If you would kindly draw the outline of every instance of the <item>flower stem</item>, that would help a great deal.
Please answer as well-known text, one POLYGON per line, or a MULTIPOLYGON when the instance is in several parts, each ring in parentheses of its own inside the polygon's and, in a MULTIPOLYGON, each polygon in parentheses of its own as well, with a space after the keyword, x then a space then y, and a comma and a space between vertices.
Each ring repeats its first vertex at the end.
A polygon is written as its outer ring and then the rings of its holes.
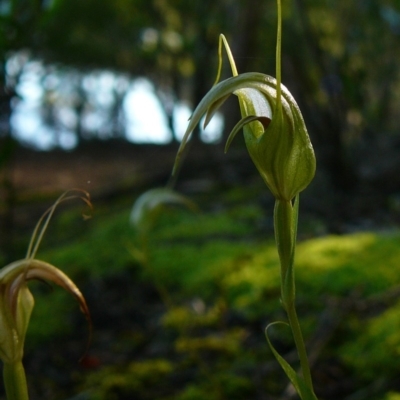
POLYGON ((313 386, 311 374, 306 350, 300 325, 298 319, 296 311, 295 305, 293 302, 286 310, 290 326, 295 343, 298 355, 300 362, 301 369, 304 380, 309 389, 313 392, 313 386))
POLYGON ((4 363, 3 368, 3 376, 7 400, 29 400, 26 378, 24 368, 21 360, 13 363, 4 363))
POLYGON ((303 338, 295 307, 295 290, 294 267, 294 259, 296 243, 298 214, 299 199, 297 195, 293 205, 291 201, 276 200, 274 215, 275 237, 279 255, 281 267, 281 296, 282 304, 287 314, 300 362, 301 369, 304 380, 309 389, 313 392, 313 387, 310 369, 305 345, 303 338))

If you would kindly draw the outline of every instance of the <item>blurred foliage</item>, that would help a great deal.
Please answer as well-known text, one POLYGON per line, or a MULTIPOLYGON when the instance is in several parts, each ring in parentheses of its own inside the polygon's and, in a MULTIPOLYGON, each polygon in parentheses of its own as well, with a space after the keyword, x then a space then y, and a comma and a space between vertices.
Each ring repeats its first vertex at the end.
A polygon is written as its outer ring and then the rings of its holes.
POLYGON ((110 68, 143 75, 170 72, 175 68, 184 76, 193 72, 194 65, 191 60, 194 50, 200 51, 207 44, 199 42, 200 37, 205 33, 210 40, 227 24, 224 14, 234 2, 229 0, 216 3, 195 1, 190 3, 180 0, 169 1, 161 0, 129 0, 110 1, 106 0, 81 2, 77 1, 54 0, 48 12, 42 28, 42 34, 45 39, 43 56, 48 60, 87 67, 110 68), (93 13, 94 8, 97 12, 93 13))
MULTIPOLYGON (((47 2, 40 0, 29 1, 23 0, 4 0, 1 2, 0 15, 0 58, 3 64, 7 52, 27 48, 33 48, 37 45, 38 31, 41 19, 47 7, 47 2)), ((4 78, 4 70, 2 70, 1 78, 4 78)), ((5 81, 1 80, 2 84, 5 81)))
POLYGON ((160 393, 168 384, 168 379, 173 372, 174 366, 170 361, 163 359, 154 359, 130 363, 127 367, 122 368, 108 367, 103 369, 97 373, 94 373, 89 379, 87 383, 89 387, 96 386, 95 393, 89 398, 93 400, 116 400, 135 397, 146 399, 157 398, 157 393, 160 393))
MULTIPOLYGON (((62 146, 61 136, 67 131, 75 144, 94 137, 109 138, 126 138, 126 115, 121 111, 133 78, 146 77, 155 85, 148 90, 158 97, 173 137, 177 137, 174 107, 183 102, 195 106, 212 84, 216 72, 218 35, 223 32, 231 43, 239 72, 258 71, 274 75, 276 14, 273 1, 243 0, 187 0, 66 0, 38 1, 12 0, 4 2, 0 12, 0 28, 2 32, 2 80, 15 90, 23 74, 36 71, 42 90, 40 111, 44 127, 54 133, 54 146, 62 146), (95 128, 84 125, 89 117, 102 120, 95 128), (93 88, 99 88, 108 100, 97 98, 93 88)), ((399 182, 390 178, 398 168, 397 146, 398 134, 397 112, 400 96, 399 60, 394 50, 400 46, 400 7, 398 1, 294 0, 284 3, 283 81, 294 95, 301 108, 317 154, 319 169, 327 171, 334 188, 351 193, 363 179, 371 179, 391 171, 385 179, 377 179, 375 185, 387 185, 391 195, 399 190, 399 182), (370 169, 376 161, 378 168, 370 169)), ((225 130, 229 132, 238 110, 228 102, 224 108, 225 130)))
POLYGON ((340 348, 343 359, 353 368, 357 369, 362 377, 370 380, 379 377, 396 377, 400 367, 400 303, 398 302, 380 315, 374 317, 366 321, 357 321, 357 327, 361 333, 356 342, 347 342, 340 348), (362 359, 359 355, 362 354, 362 359))
MULTIPOLYGON (((111 70, 134 76, 148 77, 157 87, 156 92, 173 129, 172 105, 183 100, 196 105, 212 83, 216 69, 218 34, 225 33, 231 45, 240 72, 261 71, 274 76, 275 12, 269 1, 246 0, 197 1, 171 0, 88 0, 84 2, 77 0, 32 1, 16 0, 4 2, 1 11, 0 27, 2 31, 4 62, 17 51, 22 50, 31 55, 20 63, 33 59, 40 60, 51 66, 50 74, 73 67, 89 73, 95 70, 111 70)), ((284 3, 283 80, 298 101, 314 141, 323 153, 320 163, 330 170, 337 185, 342 188, 349 187, 356 172, 353 158, 349 158, 350 151, 374 136, 397 133, 396 111, 400 95, 398 58, 393 50, 400 46, 400 6, 396 0, 349 2, 345 0, 294 0, 284 3)), ((75 108, 78 117, 88 101, 82 76, 69 73, 72 86, 76 85, 75 97, 80 98, 75 108)), ((115 105, 120 106, 126 93, 118 82, 115 91, 115 105)), ((237 110, 228 105, 226 109, 227 132, 237 110)), ((55 93, 47 93, 44 100, 50 108, 55 93)), ((10 75, 10 68, 4 65, 3 75, 10 75)), ((43 79, 44 89, 48 90, 49 82, 43 79)), ((8 80, 18 78, 6 76, 8 80)))
MULTIPOLYGON (((54 0, 44 14, 40 29, 38 33, 43 40, 38 54, 51 62, 58 62, 91 68, 110 68, 141 75, 160 77, 160 82, 169 77, 171 85, 176 76, 189 77, 206 69, 208 76, 207 80, 212 84, 218 34, 224 32, 236 48, 239 70, 258 70, 273 74, 275 35, 275 16, 268 1, 260 3, 226 0, 217 2, 209 1, 156 0, 150 1, 136 0, 102 1, 54 0)), ((288 82, 300 89, 307 88, 307 93, 314 93, 316 101, 337 111, 336 117, 346 123, 347 115, 342 115, 342 111, 353 111, 347 129, 357 130, 360 124, 383 117, 379 113, 390 112, 392 102, 399 93, 393 90, 399 77, 395 73, 398 61, 391 50, 399 45, 400 27, 400 12, 398 3, 394 0, 381 3, 370 1, 356 2, 336 1, 296 0, 285 3, 284 52, 288 82)))
POLYGON ((77 311, 79 307, 71 307, 70 297, 65 293, 59 290, 53 290, 50 286, 39 288, 35 285, 30 285, 35 298, 37 297, 32 315, 32 323, 28 326, 27 345, 28 351, 36 346, 45 342, 49 337, 71 333, 71 326, 68 318, 62 318, 61 315, 68 315, 72 310, 77 311), (46 320, 46 324, 42 323, 46 320))
MULTIPOLYGON (((243 188, 230 192, 229 209, 218 205, 198 215, 174 209, 162 215, 149 241, 149 263, 147 267, 132 256, 139 241, 129 224, 129 210, 95 215, 94 219, 83 224, 67 212, 57 219, 47 242, 53 245, 40 256, 61 267, 92 295, 95 329, 102 330, 99 339, 112 355, 84 372, 75 373, 64 392, 89 389, 86 399, 155 398, 173 400, 256 398, 260 391, 278 395, 285 386, 278 371, 268 363, 272 359, 262 332, 267 323, 280 318, 278 260, 262 207, 243 198, 243 188), (161 302, 166 291, 172 303, 161 302)), ((194 1, 176 0, 70 0, 36 1, 14 0, 0 3, 1 82, 15 88, 26 64, 34 59, 47 64, 43 84, 48 91, 44 99, 50 107, 57 91, 46 78, 56 71, 66 73, 75 101, 72 106, 79 118, 85 106, 84 74, 97 70, 121 71, 129 76, 146 76, 154 82, 167 114, 173 102, 183 99, 195 104, 213 83, 216 59, 217 36, 222 32, 229 38, 240 72, 256 70, 274 75, 275 21, 274 2, 253 0, 194 1), (7 60, 14 55, 19 64, 13 73, 7 60)), ((380 169, 365 154, 373 155, 396 169, 398 155, 392 141, 398 137, 398 106, 400 99, 399 61, 400 9, 399 1, 295 0, 284 4, 283 78, 300 105, 318 152, 320 165, 330 171, 334 184, 349 194, 366 168, 380 169), (382 153, 379 143, 389 143, 390 154, 382 153)), ((307 337, 316 348, 313 358, 318 390, 330 400, 361 391, 357 399, 396 400, 400 396, 395 382, 399 364, 399 247, 400 235, 395 232, 329 236, 302 241, 297 250, 298 301, 307 337), (338 395, 328 393, 333 385, 343 391, 338 395)), ((43 357, 33 349, 53 339, 58 343, 83 322, 72 317, 77 311, 66 294, 35 284, 38 299, 28 334, 28 357, 43 357)), ((288 332, 277 329, 270 332, 274 344, 291 358, 292 340, 288 332)), ((124 81, 117 100, 122 103, 128 84, 124 81)), ((392 194, 400 189, 393 180, 389 179, 392 194)), ((228 106, 226 114, 227 120, 236 112, 228 106)), ((48 374, 33 363, 32 371, 48 374)), ((52 386, 59 376, 51 370, 52 386)), ((311 231, 305 236, 310 237, 319 232, 311 231)))

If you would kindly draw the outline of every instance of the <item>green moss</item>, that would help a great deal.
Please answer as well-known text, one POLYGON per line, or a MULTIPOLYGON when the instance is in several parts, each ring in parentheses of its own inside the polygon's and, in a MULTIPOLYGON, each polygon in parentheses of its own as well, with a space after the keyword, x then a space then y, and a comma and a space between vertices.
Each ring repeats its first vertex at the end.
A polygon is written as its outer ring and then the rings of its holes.
POLYGON ((385 396, 384 400, 400 400, 400 393, 396 392, 390 392, 385 396))
MULTIPOLYGON (((221 318, 222 310, 223 306, 217 303, 214 306, 208 309, 196 311, 197 310, 181 306, 177 306, 168 310, 167 311, 162 318, 162 323, 164 327, 174 329, 180 331, 190 328, 203 327, 214 327, 218 325, 221 318)), ((201 308, 205 307, 204 303, 201 302, 197 308, 201 308)))
POLYGON ((297 249, 296 268, 299 288, 304 287, 313 296, 326 294, 343 295, 356 291, 360 292, 366 296, 378 293, 386 290, 400 282, 400 270, 397 265, 400 254, 400 234, 381 235, 370 233, 360 233, 345 236, 329 236, 310 240, 300 244, 297 249))
POLYGON ((235 329, 228 331, 230 332, 208 335, 203 337, 183 337, 178 339, 175 344, 177 352, 182 353, 196 354, 196 355, 200 354, 204 357, 204 354, 212 353, 213 354, 218 353, 225 356, 233 356, 238 355, 241 351, 241 343, 245 335, 244 329, 235 329))
MULTIPOLYGON (((150 398, 187 400, 228 398, 233 399, 253 398, 253 383, 251 375, 262 362, 273 360, 263 336, 263 325, 280 315, 279 260, 272 237, 258 237, 258 222, 263 212, 256 206, 236 205, 230 209, 196 214, 176 209, 169 211, 160 218, 149 241, 149 266, 140 265, 140 256, 135 260, 129 250, 135 246, 141 251, 135 232, 128 222, 129 209, 110 215, 100 215, 87 222, 76 222, 62 217, 57 228, 74 229, 74 235, 63 234, 59 245, 56 236, 51 240, 53 247, 39 252, 38 257, 55 265, 82 283, 86 277, 100 277, 107 283, 107 278, 119 271, 136 268, 132 287, 136 288, 146 279, 149 284, 161 283, 173 299, 173 305, 160 319, 160 329, 167 331, 169 349, 175 356, 173 363, 163 359, 138 361, 121 367, 107 366, 91 375, 84 387, 92 388, 92 400, 109 400, 133 396, 142 399, 150 398), (194 365, 193 359, 196 354, 206 355, 206 370, 192 374, 171 393, 168 382, 172 375, 180 373, 187 378, 185 367, 194 365), (257 337, 254 347, 246 346, 246 329, 257 337), (203 303, 204 309, 199 310, 187 305, 197 299, 203 303), (225 317, 240 315, 240 322, 225 323, 225 317), (248 377, 238 371, 251 371, 248 377), (208 373, 214 380, 205 379, 208 373), (81 223, 84 227, 81 232, 78 227, 81 223)), ((300 319, 307 338, 314 332, 320 312, 326 305, 326 298, 345 299, 354 292, 362 298, 382 294, 400 283, 400 234, 359 233, 350 235, 321 237, 299 243, 296 256, 296 279, 300 319)), ((352 374, 361 379, 369 380, 377 374, 393 377, 400 368, 400 303, 369 319, 361 320, 354 315, 342 322, 341 335, 334 337, 335 346, 326 350, 335 358, 340 358, 352 374)), ((74 300, 60 289, 49 291, 45 289, 36 290, 36 304, 28 335, 28 347, 51 336, 68 332, 70 314, 79 312, 74 300)), ((271 332, 272 339, 286 351, 291 351, 292 339, 288 330, 280 328, 271 332)), ((268 383, 277 392, 281 389, 278 382, 268 383)), ((385 400, 395 400, 398 394, 390 393, 385 400)))
MULTIPOLYGON (((39 291, 34 289, 35 304, 29 325, 26 344, 28 350, 41 342, 44 342, 50 338, 58 335, 62 336, 69 333, 71 329, 70 324, 70 316, 72 312, 79 313, 79 307, 73 297, 65 292, 60 287, 55 287, 52 291, 49 287, 39 291)), ((84 315, 81 320, 84 321, 84 315)))
POLYGON ((164 283, 171 288, 178 289, 179 294, 185 296, 196 294, 201 296, 202 298, 209 299, 218 294, 221 289, 221 284, 224 277, 236 268, 237 260, 250 257, 255 247, 244 242, 237 242, 233 243, 226 240, 211 240, 197 244, 188 243, 183 245, 179 243, 163 247, 159 247, 152 252, 151 264, 155 274, 163 279, 164 283))
POLYGON ((274 246, 271 242, 259 247, 252 248, 253 252, 247 256, 243 255, 233 260, 229 271, 227 270, 222 279, 222 285, 232 307, 236 308, 246 313, 248 317, 257 315, 261 312, 265 313, 271 310, 271 307, 275 309, 279 300, 279 288, 280 274, 278 256, 274 246), (272 294, 275 298, 270 298, 272 294))
POLYGON ((130 395, 141 399, 146 399, 157 398, 157 393, 162 392, 162 390, 167 383, 167 378, 173 371, 174 367, 172 363, 165 359, 153 359, 129 363, 125 368, 112 366, 104 368, 97 372, 90 374, 85 384, 90 390, 92 400, 117 400, 122 396, 130 395))
POLYGON ((232 400, 239 400, 247 398, 251 398, 254 396, 252 384, 251 380, 247 378, 233 374, 225 373, 221 373, 214 376, 213 379, 207 379, 195 385, 188 385, 185 389, 172 398, 175 400, 202 400, 206 399, 215 400, 222 400, 228 398, 232 400))
POLYGON ((359 333, 356 341, 349 341, 343 344, 339 353, 346 364, 357 370, 360 375, 368 379, 382 375, 387 376, 389 375, 396 376, 400 368, 400 302, 380 315, 376 317, 359 323, 359 333))
POLYGON ((127 249, 127 245, 132 239, 133 233, 128 222, 128 212, 122 212, 122 213, 101 219, 92 219, 81 224, 90 224, 90 229, 82 236, 77 234, 75 240, 70 241, 63 245, 46 249, 38 254, 38 257, 47 261, 57 266, 65 272, 74 276, 78 274, 90 274, 92 276, 104 276, 108 274, 112 274, 123 269, 133 261, 127 249))
POLYGON ((152 235, 152 239, 156 241, 164 240, 173 241, 178 239, 186 241, 191 239, 197 240, 201 238, 206 238, 218 236, 231 238, 235 237, 239 238, 254 233, 255 222, 262 214, 260 208, 253 206, 237 206, 234 208, 227 210, 206 213, 202 212, 194 213, 184 212, 181 210, 169 210, 160 216, 155 229, 152 235))

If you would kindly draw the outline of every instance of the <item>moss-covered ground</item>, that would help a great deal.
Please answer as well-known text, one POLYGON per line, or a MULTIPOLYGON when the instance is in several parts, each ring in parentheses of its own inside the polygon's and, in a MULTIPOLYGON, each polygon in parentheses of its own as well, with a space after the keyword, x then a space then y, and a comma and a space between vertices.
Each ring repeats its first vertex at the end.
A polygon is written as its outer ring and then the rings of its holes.
MULTIPOLYGON (((167 400, 282 399, 287 383, 267 346, 263 330, 269 322, 286 319, 279 303, 279 266, 272 233, 272 209, 242 195, 236 189, 196 213, 176 208, 165 209, 148 239, 148 247, 144 249, 129 221, 131 202, 95 209, 92 220, 83 222, 79 217, 79 210, 69 210, 55 217, 38 257, 54 264, 71 276, 86 296, 92 315, 92 340, 85 354, 88 327, 74 300, 58 288, 52 289, 40 282, 33 282, 31 286, 37 300, 27 339, 25 362, 32 399, 111 400, 152 399, 167 400)), ((400 396, 398 377, 400 366, 400 232, 393 231, 384 233, 363 232, 339 236, 316 236, 306 221, 300 227, 296 266, 298 312, 308 344, 316 389, 320 400, 342 399, 353 400, 397 400, 400 396)), ((281 327, 270 331, 272 341, 291 363, 296 364, 290 332, 281 327)))

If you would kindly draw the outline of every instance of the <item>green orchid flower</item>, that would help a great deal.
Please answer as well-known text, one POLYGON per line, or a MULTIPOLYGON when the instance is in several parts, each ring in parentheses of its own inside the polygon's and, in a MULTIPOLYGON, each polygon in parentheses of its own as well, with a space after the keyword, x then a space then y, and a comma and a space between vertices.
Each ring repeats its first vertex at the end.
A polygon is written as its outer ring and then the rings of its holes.
POLYGON ((272 77, 261 73, 253 72, 238 75, 232 55, 225 37, 220 35, 220 62, 217 80, 219 80, 221 65, 221 49, 223 41, 227 51, 232 70, 234 76, 216 84, 205 96, 194 111, 182 141, 177 157, 174 170, 176 170, 179 160, 192 132, 201 119, 205 115, 204 125, 207 126, 213 115, 232 93, 238 97, 242 118, 233 129, 227 140, 226 146, 227 150, 236 134, 243 128, 245 142, 249 153, 262 178, 276 199, 286 201, 291 201, 303 190, 308 186, 315 174, 316 162, 312 145, 300 110, 295 100, 286 87, 272 77))

